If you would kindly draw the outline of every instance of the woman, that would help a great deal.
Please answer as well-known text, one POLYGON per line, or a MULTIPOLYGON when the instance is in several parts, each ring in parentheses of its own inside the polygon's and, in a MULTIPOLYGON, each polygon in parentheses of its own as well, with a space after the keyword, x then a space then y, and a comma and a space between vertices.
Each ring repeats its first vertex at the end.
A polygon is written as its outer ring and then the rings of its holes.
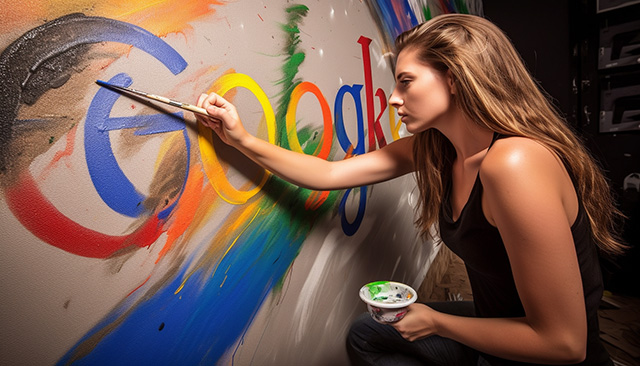
POLYGON ((439 16, 397 37, 396 86, 389 100, 413 136, 396 141, 378 150, 342 161, 330 162, 285 150, 249 135, 240 123, 235 107, 216 94, 202 95, 197 105, 206 108, 211 117, 198 120, 211 128, 224 140, 270 171, 299 186, 319 190, 338 189, 373 184, 415 171, 421 198, 417 224, 425 237, 436 223, 443 242, 465 261, 475 301, 471 312, 452 308, 461 306, 453 302, 437 310, 424 304, 413 304, 405 318, 395 324, 378 324, 368 317, 361 317, 351 328, 347 347, 354 364, 443 365, 485 364, 500 365, 525 363, 607 365, 613 364, 599 340, 597 310, 603 290, 596 245, 606 253, 619 253, 623 247, 612 234, 612 224, 618 213, 614 208, 606 181, 593 160, 540 91, 505 35, 486 19, 468 15, 453 14, 439 16))

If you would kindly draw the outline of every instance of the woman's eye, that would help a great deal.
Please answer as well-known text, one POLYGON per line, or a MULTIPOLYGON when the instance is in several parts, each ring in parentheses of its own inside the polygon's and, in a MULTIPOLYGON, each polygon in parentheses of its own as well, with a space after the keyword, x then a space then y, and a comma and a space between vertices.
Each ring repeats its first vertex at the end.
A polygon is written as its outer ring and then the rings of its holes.
POLYGON ((409 85, 410 81, 411 80, 405 79, 401 80, 400 83, 404 86, 405 86, 409 85))

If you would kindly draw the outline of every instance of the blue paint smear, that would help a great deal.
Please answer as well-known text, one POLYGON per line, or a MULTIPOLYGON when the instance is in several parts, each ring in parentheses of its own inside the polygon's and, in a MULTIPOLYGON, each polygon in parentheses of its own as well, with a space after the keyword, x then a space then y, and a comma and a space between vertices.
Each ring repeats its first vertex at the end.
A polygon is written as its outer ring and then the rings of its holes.
MULTIPOLYGON (((85 131, 85 155, 91 179, 97 192, 105 203, 113 210, 128 217, 139 217, 146 213, 142 203, 146 197, 138 191, 121 170, 112 151, 108 132, 114 125, 110 121, 110 112, 120 94, 101 88, 94 97, 87 113, 85 131)), ((182 56, 167 43, 153 34, 135 25, 107 18, 80 18, 70 20, 76 22, 95 22, 99 25, 64 45, 69 49, 81 44, 109 41, 124 43, 138 48, 153 56, 175 75, 183 71, 188 65, 182 56)), ((170 131, 183 130, 188 152, 190 144, 184 124, 176 125, 175 115, 164 114, 156 117, 132 117, 128 120, 118 119, 115 123, 124 123, 123 127, 128 128, 151 122, 164 121, 154 127, 147 127, 137 133, 140 135, 170 131)), ((128 75, 122 73, 111 78, 110 83, 126 86, 131 85, 132 81, 128 75)), ((163 209, 159 216, 160 220, 166 218, 175 206, 175 202, 171 206, 163 209)), ((189 153, 187 153, 187 168, 189 165, 189 153)), ((184 183, 180 190, 180 196, 184 189, 184 183)))
MULTIPOLYGON (((120 129, 137 128, 135 135, 144 135, 177 131, 182 131, 186 147, 186 166, 190 167, 190 140, 188 136, 182 112, 171 114, 142 115, 130 117, 122 117, 110 118, 110 111, 121 94, 102 87, 96 94, 91 103, 87 113, 85 128, 85 156, 90 176, 96 190, 104 202, 112 209, 117 212, 130 217, 138 217, 144 214, 145 208, 142 203, 147 197, 138 191, 121 169, 113 153, 110 142, 109 131, 120 129)), ((176 200, 157 215, 159 219, 166 219, 174 208, 183 192, 188 178, 188 169, 176 200)), ((122 73, 111 78, 109 82, 117 85, 128 86, 133 82, 128 75, 122 73)))
POLYGON ((180 292, 175 294, 187 273, 188 264, 182 266, 183 270, 167 285, 150 298, 129 310, 127 306, 122 306, 91 331, 59 361, 59 365, 69 364, 86 365, 182 365, 215 364, 237 341, 246 331, 265 299, 286 272, 297 255, 305 236, 291 233, 285 220, 268 220, 268 222, 256 223, 257 219, 248 228, 218 265, 214 275, 200 271, 191 275, 180 292), (119 324, 105 335, 89 354, 77 360, 77 351, 90 346, 92 336, 112 324, 119 324))
MULTIPOLYGON (((139 192, 122 171, 114 155, 112 150, 108 131, 101 130, 97 125, 101 125, 100 121, 108 120, 111 108, 120 95, 111 91, 101 88, 93 99, 87 113, 84 134, 85 156, 90 176, 96 190, 104 202, 112 209, 117 212, 130 217, 138 217, 145 211, 142 203, 146 196, 139 192)), ((117 80, 130 86, 131 79, 120 74, 111 79, 111 81, 117 80)))
POLYGON ((392 40, 396 38, 401 33, 412 28, 418 24, 417 19, 408 1, 409 0, 396 0, 392 1, 384 0, 377 0, 372 2, 377 11, 379 18, 385 29, 386 34, 390 35, 392 40), (399 14, 395 12, 393 4, 401 9, 401 13, 399 14), (407 16, 409 21, 407 24, 407 16), (404 19, 400 19, 401 16, 404 19))
POLYGON ((96 127, 99 132, 117 131, 123 129, 136 129, 134 134, 140 136, 183 130, 185 125, 182 112, 177 112, 170 114, 139 115, 132 117, 111 117, 106 120, 97 122, 96 127))

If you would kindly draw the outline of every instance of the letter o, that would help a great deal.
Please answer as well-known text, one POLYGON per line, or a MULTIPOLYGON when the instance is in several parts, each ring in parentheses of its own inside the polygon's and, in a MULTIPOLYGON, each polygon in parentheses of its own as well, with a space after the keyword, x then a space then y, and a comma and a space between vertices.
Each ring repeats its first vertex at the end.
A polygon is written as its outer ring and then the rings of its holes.
MULTIPOLYGON (((270 176, 270 172, 265 172, 259 184, 251 190, 243 191, 237 189, 226 179, 226 175, 217 157, 213 144, 212 137, 213 131, 199 123, 198 125, 198 140, 205 173, 215 190, 222 199, 232 204, 243 204, 260 191, 270 176)), ((223 96, 230 90, 236 87, 243 87, 251 91, 258 100, 262 107, 267 126, 268 140, 270 143, 275 144, 276 129, 276 121, 273 109, 266 94, 261 88, 252 78, 247 75, 238 73, 230 73, 222 76, 214 82, 208 92, 214 92, 223 96)))
POLYGON ((296 114, 298 102, 305 93, 309 92, 315 95, 321 107, 323 118, 324 130, 321 142, 316 149, 313 154, 325 160, 328 158, 332 146, 333 132, 333 126, 330 107, 319 88, 315 84, 308 82, 302 82, 296 86, 292 92, 286 115, 286 128, 289 145, 292 151, 303 153, 297 134, 296 121, 296 114))

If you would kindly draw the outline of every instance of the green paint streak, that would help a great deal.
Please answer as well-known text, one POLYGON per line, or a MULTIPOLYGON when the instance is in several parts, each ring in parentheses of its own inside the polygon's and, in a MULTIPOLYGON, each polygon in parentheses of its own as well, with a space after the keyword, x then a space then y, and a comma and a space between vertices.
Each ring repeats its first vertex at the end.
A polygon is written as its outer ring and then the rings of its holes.
POLYGON ((431 11, 429 6, 427 3, 426 8, 424 5, 422 9, 425 20, 426 21, 431 19, 432 17, 431 11))
POLYGON ((307 154, 313 154, 320 143, 320 139, 321 135, 318 130, 314 130, 307 126, 299 130, 297 134, 300 141, 305 141, 301 146, 304 153, 307 154))
POLYGON ((52 144, 54 142, 55 138, 54 136, 50 136, 49 140, 49 144, 52 144))
MULTIPOLYGON (((255 219, 247 223, 240 235, 254 236, 259 235, 261 240, 267 240, 262 250, 266 252, 283 250, 283 246, 295 247, 295 256, 299 254, 304 241, 317 221, 328 215, 337 215, 338 201, 344 191, 330 191, 325 201, 313 209, 305 209, 305 204, 311 195, 317 195, 317 192, 298 187, 272 175, 261 190, 255 219), (275 241, 283 237, 282 233, 286 234, 284 243, 275 241)), ((283 77, 276 83, 283 88, 278 94, 280 98, 277 105, 276 122, 277 139, 281 146, 288 148, 286 129, 286 113, 291 97, 292 90, 302 81, 297 76, 300 66, 304 60, 304 52, 298 48, 300 41, 298 36, 300 31, 298 24, 309 10, 305 5, 294 5, 287 9, 289 22, 281 27, 287 36, 286 52, 287 57, 282 67, 283 77)), ((297 133, 303 151, 308 154, 313 153, 320 143, 323 125, 319 127, 303 127, 297 133)), ((196 267, 197 269, 209 267, 214 273, 219 262, 202 258, 196 267)), ((275 294, 282 291, 286 275, 276 279, 273 289, 275 294)), ((252 246, 248 245, 239 250, 253 250, 252 246)), ((235 263, 231 265, 252 265, 243 263, 235 263)), ((234 240, 233 234, 227 240, 234 240)), ((258 261, 264 259, 257 256, 258 261)))
MULTIPOLYGON (((331 191, 327 199, 316 210, 306 210, 305 204, 310 196, 316 192, 293 185, 273 175, 262 189, 263 197, 260 204, 261 210, 261 219, 255 221, 251 230, 258 232, 272 232, 276 230, 285 230, 289 232, 291 242, 304 239, 308 234, 317 220, 337 209, 337 203, 342 191, 331 191)), ((290 149, 286 129, 286 114, 291 98, 291 94, 294 88, 303 81, 298 75, 300 66, 305 61, 305 53, 300 47, 300 24, 309 11, 308 7, 304 5, 292 5, 286 9, 287 15, 287 23, 280 26, 286 37, 284 49, 286 57, 282 66, 282 78, 275 83, 281 87, 276 107, 276 143, 286 149, 290 149)), ((317 128, 305 127, 298 130, 298 138, 305 153, 312 154, 320 143, 322 134, 320 130, 323 126, 317 128)), ((273 288, 276 292, 281 290, 284 280, 283 276, 273 288)), ((267 251, 271 247, 275 247, 277 243, 267 243, 267 251)))
POLYGON ((283 76, 276 84, 281 85, 283 89, 279 94, 280 98, 276 110, 276 139, 278 144, 286 149, 290 149, 286 131, 286 114, 293 90, 302 80, 296 77, 300 66, 303 62, 305 58, 305 53, 298 47, 301 41, 299 36, 300 32, 299 25, 307 14, 310 9, 304 5, 297 4, 291 6, 286 9, 287 15, 287 23, 281 25, 281 29, 286 33, 286 41, 285 52, 287 56, 284 64, 282 68, 283 76))
POLYGON ((469 11, 465 0, 455 0, 456 7, 459 13, 469 14, 469 11))

